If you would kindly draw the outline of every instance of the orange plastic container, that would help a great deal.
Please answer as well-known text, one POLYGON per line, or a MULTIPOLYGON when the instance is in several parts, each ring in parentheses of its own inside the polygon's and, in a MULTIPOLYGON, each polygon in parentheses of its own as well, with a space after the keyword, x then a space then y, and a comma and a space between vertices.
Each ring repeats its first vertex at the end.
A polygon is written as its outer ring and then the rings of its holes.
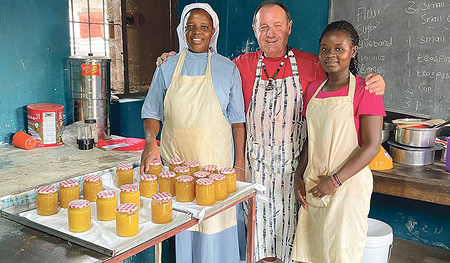
POLYGON ((34 149, 36 147, 37 143, 36 139, 30 135, 22 131, 18 131, 20 132, 15 133, 13 137, 12 144, 17 147, 28 150, 34 149))

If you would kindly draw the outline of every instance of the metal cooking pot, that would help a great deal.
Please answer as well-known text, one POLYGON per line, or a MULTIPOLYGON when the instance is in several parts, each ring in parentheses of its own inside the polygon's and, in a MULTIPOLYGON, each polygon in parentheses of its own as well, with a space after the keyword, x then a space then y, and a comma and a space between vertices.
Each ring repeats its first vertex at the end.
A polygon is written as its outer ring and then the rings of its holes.
MULTIPOLYGON (((394 134, 394 139, 397 143, 408 146, 417 147, 431 147, 435 145, 436 135, 437 129, 433 128, 420 128, 408 127, 406 128, 396 128, 394 134)), ((406 121, 423 121, 423 119, 399 119, 406 121)))
POLYGON ((417 148, 404 146, 391 141, 388 141, 390 152, 394 162, 411 165, 419 166, 433 164, 435 155, 435 151, 442 148, 438 146, 417 148))
POLYGON ((393 131, 395 129, 395 125, 393 123, 387 122, 383 122, 382 137, 381 143, 383 143, 389 140, 391 131, 393 131))

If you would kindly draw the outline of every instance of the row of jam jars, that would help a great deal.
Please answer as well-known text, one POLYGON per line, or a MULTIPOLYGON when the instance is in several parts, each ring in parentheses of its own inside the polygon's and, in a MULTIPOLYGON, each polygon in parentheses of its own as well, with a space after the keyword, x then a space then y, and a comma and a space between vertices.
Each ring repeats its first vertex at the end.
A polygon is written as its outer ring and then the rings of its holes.
POLYGON ((73 179, 70 179, 60 182, 59 196, 60 200, 60 206, 63 208, 68 208, 69 206, 69 202, 75 200, 80 199, 80 190, 78 185, 78 181, 77 181, 73 179))
POLYGON ((192 176, 188 175, 181 175, 176 178, 176 200, 179 202, 191 202, 195 199, 194 188, 194 179, 192 176))
POLYGON ((152 195, 158 192, 158 178, 156 175, 150 174, 144 174, 140 176, 140 181, 139 185, 140 195, 144 197, 151 198, 152 198, 152 195))
POLYGON ((175 172, 168 171, 164 171, 159 174, 159 192, 164 192, 169 193, 173 196, 176 196, 175 184, 176 180, 175 176, 176 176, 175 172))
POLYGON ((57 187, 53 186, 42 186, 38 188, 37 193, 36 200, 37 210, 37 214, 43 216, 48 216, 53 215, 58 213, 58 198, 57 187))
POLYGON ((84 177, 83 188, 83 199, 87 200, 91 202, 96 202, 97 198, 97 193, 103 190, 101 176, 99 175, 90 174, 92 175, 87 175, 84 177))
POLYGON ((145 172, 148 174, 159 175, 162 171, 163 166, 159 160, 154 159, 150 162, 148 170, 145 172))
POLYGON ((184 163, 184 167, 185 166, 189 167, 189 175, 193 176, 194 173, 200 171, 201 171, 200 163, 197 161, 188 161, 184 163))
POLYGON ((133 166, 130 164, 123 163, 116 166, 117 186, 118 187, 120 188, 123 185, 128 184, 132 184, 133 182, 133 166))
POLYGON ((69 231, 74 232, 85 232, 91 228, 91 209, 89 205, 91 203, 87 200, 81 199, 76 199, 78 200, 73 200, 69 202, 68 207, 68 217, 69 231))
POLYGON ((218 168, 216 165, 211 164, 203 166, 202 170, 206 172, 209 172, 211 174, 215 174, 219 173, 218 168))
POLYGON ((121 204, 128 203, 133 203, 137 205, 138 212, 140 209, 140 193, 139 188, 137 185, 131 184, 127 184, 120 187, 120 202, 121 204))
POLYGON ((164 192, 160 192, 153 195, 151 204, 152 222, 156 224, 164 224, 172 222, 172 196, 170 193, 164 192))
POLYGON ((118 199, 116 195, 116 192, 112 190, 105 190, 97 193, 97 200, 96 204, 97 212, 97 219, 100 221, 111 221, 116 219, 116 209, 118 205, 118 199))
POLYGON ((220 174, 226 175, 225 176, 226 178, 227 192, 230 193, 236 192, 237 188, 236 181, 237 181, 236 176, 236 170, 233 168, 223 168, 221 169, 220 170, 220 174))
POLYGON ((169 171, 172 171, 173 172, 175 167, 182 166, 183 166, 184 160, 180 158, 174 158, 169 161, 169 171))
POLYGON ((121 237, 129 237, 138 234, 139 230, 139 208, 136 204, 132 203, 121 203, 117 208, 116 217, 115 215, 116 221, 116 234, 121 237))

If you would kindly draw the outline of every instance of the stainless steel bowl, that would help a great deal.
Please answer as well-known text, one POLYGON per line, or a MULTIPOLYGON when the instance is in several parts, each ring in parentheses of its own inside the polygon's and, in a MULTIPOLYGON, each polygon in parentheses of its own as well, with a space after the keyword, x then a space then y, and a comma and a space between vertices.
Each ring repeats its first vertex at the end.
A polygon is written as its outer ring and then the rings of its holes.
MULTIPOLYGON (((436 138, 436 133, 437 129, 429 128, 420 128, 408 127, 406 128, 396 128, 394 132, 394 140, 398 143, 406 146, 419 147, 434 147, 436 138)), ((416 121, 414 120, 420 121, 423 119, 402 119, 400 120, 416 121)))
POLYGON ((394 162, 399 163, 417 166, 428 165, 434 163, 435 151, 440 149, 440 146, 426 147, 420 147, 422 148, 414 147, 409 147, 402 145, 396 143, 391 141, 388 141, 390 151, 389 152, 392 157, 394 162))

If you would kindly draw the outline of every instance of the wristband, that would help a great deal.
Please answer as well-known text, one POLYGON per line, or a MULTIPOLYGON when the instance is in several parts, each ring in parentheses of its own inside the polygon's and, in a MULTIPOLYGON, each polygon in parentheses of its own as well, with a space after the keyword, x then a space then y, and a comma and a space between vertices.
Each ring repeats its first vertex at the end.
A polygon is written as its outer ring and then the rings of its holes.
POLYGON ((245 172, 245 170, 243 168, 236 166, 233 167, 236 168, 240 170, 245 172))

